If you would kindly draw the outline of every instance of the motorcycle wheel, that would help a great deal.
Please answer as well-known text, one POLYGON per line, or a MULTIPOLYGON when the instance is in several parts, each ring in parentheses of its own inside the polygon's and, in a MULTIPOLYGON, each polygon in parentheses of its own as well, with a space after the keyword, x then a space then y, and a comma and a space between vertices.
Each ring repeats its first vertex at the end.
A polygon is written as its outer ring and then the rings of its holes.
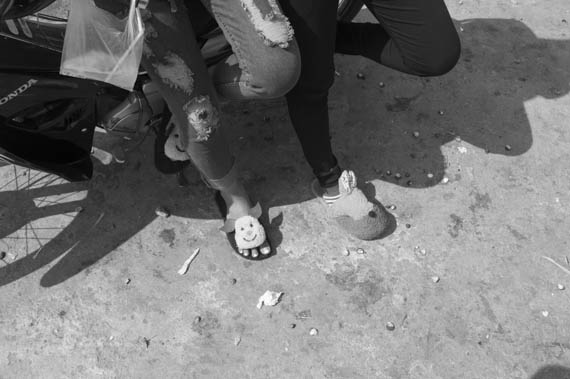
POLYGON ((339 0, 339 3, 337 13, 337 17, 339 21, 349 22, 353 20, 360 11, 364 4, 362 0, 339 0))

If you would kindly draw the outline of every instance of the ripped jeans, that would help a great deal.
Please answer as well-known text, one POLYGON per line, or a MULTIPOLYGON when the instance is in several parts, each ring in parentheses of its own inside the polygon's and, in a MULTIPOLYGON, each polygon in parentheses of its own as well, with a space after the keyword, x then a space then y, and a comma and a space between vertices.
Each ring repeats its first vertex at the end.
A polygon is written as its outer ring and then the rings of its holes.
POLYGON ((202 175, 214 188, 221 189, 235 181, 234 158, 230 151, 219 116, 218 94, 228 99, 273 98, 283 96, 295 85, 300 73, 300 60, 299 51, 290 26, 275 0, 200 0, 208 11, 213 16, 231 45, 234 54, 211 69, 209 73, 201 53, 186 7, 193 9, 197 7, 204 9, 198 0, 187 0, 186 5, 180 0, 151 0, 144 14, 146 32, 142 64, 159 89, 174 116, 178 128, 177 150, 186 152, 202 175), (171 1, 175 1, 177 11, 173 12, 171 1))

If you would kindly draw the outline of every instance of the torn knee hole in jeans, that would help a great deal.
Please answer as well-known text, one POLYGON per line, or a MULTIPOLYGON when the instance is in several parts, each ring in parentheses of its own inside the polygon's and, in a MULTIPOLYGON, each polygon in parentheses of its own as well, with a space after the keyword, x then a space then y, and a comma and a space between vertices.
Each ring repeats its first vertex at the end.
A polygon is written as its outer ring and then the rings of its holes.
POLYGON ((191 95, 194 89, 193 73, 181 57, 176 54, 170 52, 161 60, 164 62, 152 64, 157 74, 161 79, 161 80, 172 88, 184 91, 187 95, 191 95))
POLYGON ((184 105, 183 109, 187 116, 188 123, 193 127, 196 132, 196 141, 204 141, 208 140, 211 134, 219 125, 219 120, 218 111, 211 101, 209 96, 199 96, 194 98, 184 105))
POLYGON ((265 44, 271 47, 278 46, 282 48, 287 48, 290 42, 293 38, 294 33, 288 18, 282 12, 276 0, 241 0, 242 5, 249 17, 256 31, 262 38, 265 44), (266 6, 263 11, 256 2, 266 6))

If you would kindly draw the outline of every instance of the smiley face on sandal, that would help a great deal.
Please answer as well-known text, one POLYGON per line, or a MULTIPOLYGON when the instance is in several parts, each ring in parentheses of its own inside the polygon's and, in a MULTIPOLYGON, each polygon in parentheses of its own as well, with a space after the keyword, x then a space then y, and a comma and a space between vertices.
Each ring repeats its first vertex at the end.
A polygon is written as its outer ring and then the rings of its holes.
POLYGON ((263 227, 256 218, 249 216, 244 216, 239 218, 235 222, 235 241, 239 249, 252 249, 261 246, 266 239, 265 231, 263 227))

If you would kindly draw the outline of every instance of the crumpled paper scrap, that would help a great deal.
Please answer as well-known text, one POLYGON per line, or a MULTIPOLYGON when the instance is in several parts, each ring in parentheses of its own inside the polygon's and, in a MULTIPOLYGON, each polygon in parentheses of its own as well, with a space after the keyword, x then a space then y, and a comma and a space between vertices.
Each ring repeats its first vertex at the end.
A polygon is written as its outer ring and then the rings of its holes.
POLYGON ((260 309, 265 305, 270 306, 274 306, 279 303, 280 299, 281 298, 283 294, 282 292, 276 292, 267 290, 261 297, 260 297, 257 304, 257 308, 260 309))

